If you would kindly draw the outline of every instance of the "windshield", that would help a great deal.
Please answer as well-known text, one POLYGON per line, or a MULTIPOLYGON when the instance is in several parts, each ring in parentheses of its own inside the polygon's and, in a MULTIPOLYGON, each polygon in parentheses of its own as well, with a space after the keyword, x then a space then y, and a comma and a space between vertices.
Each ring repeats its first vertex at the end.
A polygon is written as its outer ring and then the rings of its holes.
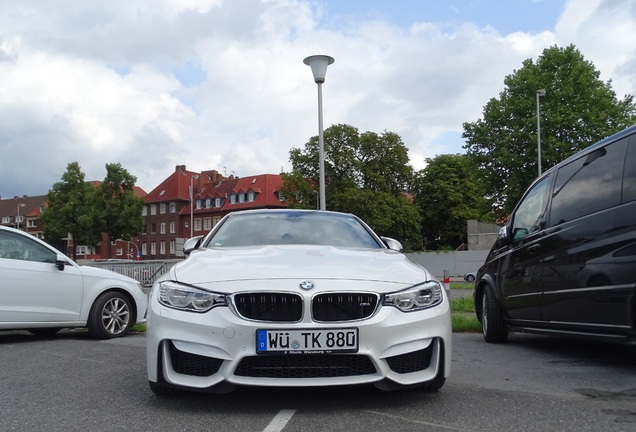
POLYGON ((349 248, 378 248, 382 247, 362 223, 355 216, 335 213, 305 212, 258 212, 255 213, 234 214, 227 218, 206 242, 208 248, 272 245, 306 244, 313 245, 328 245, 349 248))

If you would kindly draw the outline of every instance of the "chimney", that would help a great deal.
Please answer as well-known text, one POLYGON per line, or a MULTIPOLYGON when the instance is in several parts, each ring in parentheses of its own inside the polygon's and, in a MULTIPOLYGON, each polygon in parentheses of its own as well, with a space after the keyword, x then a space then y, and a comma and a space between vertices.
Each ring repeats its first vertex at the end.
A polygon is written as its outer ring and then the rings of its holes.
POLYGON ((186 172, 186 165, 177 165, 175 169, 175 171, 180 171, 185 174, 186 172))

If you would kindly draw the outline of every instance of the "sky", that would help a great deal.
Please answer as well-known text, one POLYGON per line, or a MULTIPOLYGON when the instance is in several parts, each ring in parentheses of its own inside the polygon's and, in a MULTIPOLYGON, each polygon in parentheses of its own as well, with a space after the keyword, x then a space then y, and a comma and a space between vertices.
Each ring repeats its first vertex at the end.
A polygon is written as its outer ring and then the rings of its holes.
POLYGON ((45 195, 71 162, 78 162, 87 180, 103 180, 107 163, 120 163, 148 193, 182 164, 192 171, 214 170, 239 177, 290 171, 289 153, 292 148, 303 148, 312 136, 318 136, 318 96, 311 70, 302 60, 317 53, 335 57, 322 86, 324 128, 337 124, 353 125, 361 132, 396 132, 409 150, 410 163, 416 171, 426 166, 426 160, 440 154, 463 153, 462 124, 479 120, 488 101, 504 90, 504 78, 522 67, 523 60, 536 59, 548 47, 573 45, 597 68, 603 81, 611 81, 618 98, 636 94, 636 0, 120 0, 98 1, 72 0, 0 0, 0 197, 45 195))

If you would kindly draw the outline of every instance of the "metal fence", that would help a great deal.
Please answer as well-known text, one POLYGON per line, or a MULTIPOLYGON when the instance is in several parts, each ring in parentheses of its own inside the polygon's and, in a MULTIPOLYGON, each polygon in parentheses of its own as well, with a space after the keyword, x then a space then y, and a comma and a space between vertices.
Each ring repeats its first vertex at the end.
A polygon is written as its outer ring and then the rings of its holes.
POLYGON ((113 271, 120 274, 130 277, 138 281, 145 287, 150 287, 157 278, 169 271, 172 266, 183 260, 181 259, 172 259, 170 260, 127 261, 115 261, 89 262, 83 263, 83 265, 101 268, 113 271))

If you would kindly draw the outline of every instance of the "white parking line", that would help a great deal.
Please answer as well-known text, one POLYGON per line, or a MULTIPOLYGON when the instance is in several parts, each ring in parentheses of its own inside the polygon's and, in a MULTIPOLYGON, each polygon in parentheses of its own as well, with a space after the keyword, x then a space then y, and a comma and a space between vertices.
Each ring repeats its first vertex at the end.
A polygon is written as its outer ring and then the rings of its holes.
POLYGON ((296 410, 281 410, 274 418, 270 423, 262 432, 280 432, 286 425, 294 414, 296 410))

